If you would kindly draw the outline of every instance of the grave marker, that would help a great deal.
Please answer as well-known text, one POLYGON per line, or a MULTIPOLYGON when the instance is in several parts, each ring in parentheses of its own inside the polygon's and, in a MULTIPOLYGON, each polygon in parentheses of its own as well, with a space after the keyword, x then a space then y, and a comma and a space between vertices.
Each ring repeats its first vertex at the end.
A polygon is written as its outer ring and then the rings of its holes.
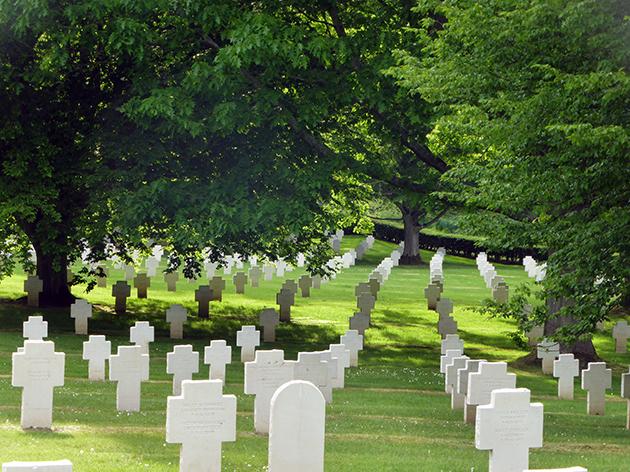
POLYGON ((178 304, 175 304, 170 306, 166 313, 166 320, 170 327, 170 339, 183 339, 183 326, 185 322, 186 324, 188 314, 187 310, 183 306, 178 304))
POLYGON ((77 299, 70 307, 71 316, 75 321, 75 334, 87 335, 88 331, 88 319, 92 317, 92 305, 85 300, 81 299, 77 299))
POLYGON ((23 323, 23 337, 28 340, 35 341, 40 341, 44 338, 48 336, 48 323, 44 321, 42 316, 29 316, 27 321, 23 323))
POLYGON ((285 273, 285 271, 287 268, 287 263, 282 259, 278 259, 275 264, 276 266, 276 276, 280 278, 284 277, 285 273))
POLYGON ((350 367, 350 352, 344 344, 330 344, 329 347, 330 355, 333 357, 338 359, 337 366, 337 373, 332 382, 332 388, 344 388, 345 380, 345 369, 350 367))
POLYGON ((479 366, 481 362, 486 362, 486 360, 478 359, 467 359, 465 362, 464 367, 458 370, 457 377, 457 393, 464 396, 464 421, 469 424, 474 424, 476 416, 476 405, 469 404, 466 400, 468 392, 468 378, 470 373, 478 372, 479 366))
POLYGON ((150 286, 150 279, 145 273, 140 273, 133 279, 134 283, 134 286, 137 290, 137 298, 142 299, 147 298, 147 291, 150 286))
POLYGON ((290 322, 291 316, 291 307, 295 301, 294 294, 288 289, 282 288, 280 292, 276 294, 276 302, 279 306, 280 317, 280 321, 285 322, 290 322))
POLYGON ((480 405, 477 409, 475 440, 476 448, 482 450, 490 450, 490 472, 521 472, 529 467, 529 449, 542 447, 543 429, 543 405, 539 403, 530 403, 530 390, 522 388, 507 388, 492 391, 490 404, 480 405))
POLYGON ((39 307, 39 299, 40 295, 43 291, 43 282, 40 278, 35 275, 29 275, 27 279, 24 283, 24 291, 27 292, 27 305, 33 307, 39 307))
POLYGON ((322 280, 322 276, 320 275, 314 275, 312 278, 312 282, 314 290, 315 289, 319 289, 321 288, 322 280))
POLYGON ((358 331, 359 335, 365 335, 365 330, 369 328, 370 324, 370 317, 363 314, 359 312, 354 314, 349 320, 349 329, 358 331))
POLYGON ((450 299, 446 298, 441 299, 437 301, 435 310, 437 311, 441 318, 450 316, 453 312, 454 306, 453 308, 453 303, 450 299))
POLYGON ((179 279, 179 275, 177 271, 172 271, 174 272, 168 272, 164 273, 164 280, 167 285, 167 291, 172 292, 176 292, 176 283, 177 283, 179 279))
POLYGON ((244 294, 245 292, 245 287, 247 283, 248 279, 247 275, 243 272, 238 272, 233 276, 233 281, 235 288, 237 294, 244 294))
POLYGON ((451 394, 451 408, 454 410, 463 410, 465 405, 465 395, 459 393, 457 389, 458 377, 458 371, 466 366, 466 362, 470 357, 463 355, 452 358, 450 364, 447 365, 445 375, 445 392, 451 394))
POLYGON ((320 352, 299 352, 297 361, 294 366, 294 380, 302 380, 310 382, 320 389, 327 403, 332 402, 332 389, 331 368, 328 362, 322 359, 320 352))
POLYGON ((553 372, 554 377, 558 378, 558 398, 568 400, 573 400, 574 396, 574 377, 579 376, 579 361, 575 359, 573 354, 560 354, 558 358, 554 361, 553 372))
POLYGON ((589 415, 604 415, 605 411, 605 396, 606 390, 611 388, 612 384, 612 373, 611 369, 606 369, 606 362, 591 362, 586 369, 582 370, 581 388, 587 391, 587 411, 589 415))
POLYGON ((537 345, 539 341, 544 335, 544 325, 535 325, 530 330, 525 333, 528 340, 528 345, 532 347, 537 345))
POLYGON ((209 379, 214 380, 220 380, 225 382, 226 365, 231 363, 232 359, 232 348, 227 344, 225 340, 212 340, 209 346, 204 347, 204 363, 209 365, 209 379))
POLYGON ((440 300, 441 290, 439 286, 431 282, 424 291, 425 298, 427 299, 427 308, 431 310, 435 310, 437 306, 437 302, 440 300))
POLYGON ((249 268, 249 277, 251 285, 253 288, 259 287, 259 282, 262 270, 260 268, 256 266, 249 268))
POLYGON ((166 442, 171 443, 181 443, 179 468, 181 472, 221 472, 221 453, 222 443, 228 441, 232 442, 236 440, 236 397, 232 395, 222 395, 223 383, 218 380, 195 381, 185 380, 182 384, 182 396, 168 396, 167 405, 166 432, 166 442))
POLYGON ((542 372, 545 374, 553 374, 553 365, 554 361, 560 354, 560 348, 558 343, 554 341, 551 341, 545 338, 542 342, 539 343, 537 349, 537 358, 542 359, 542 372))
POLYGON ((124 281, 117 281, 115 285, 112 288, 112 296, 115 297, 115 312, 118 314, 126 314, 126 299, 130 296, 131 292, 131 287, 124 281))
POLYGON ((509 297, 509 288, 505 282, 499 282, 495 289, 493 287, 492 292, 493 298, 497 303, 502 304, 507 304, 509 297))
POLYGON ((310 297, 310 290, 312 286, 312 279, 309 275, 304 275, 299 278, 298 284, 301 290, 301 293, 302 297, 310 297))
POLYGON ((272 265, 268 263, 263 265, 263 277, 265 281, 271 281, 273 278, 274 269, 275 269, 273 265, 272 265))
POLYGON ((255 326, 249 325, 245 325, 237 332, 236 341, 236 345, 241 348, 241 362, 255 361, 255 353, 256 347, 260 345, 260 331, 257 330, 255 326))
POLYGON ((96 279, 97 287, 103 288, 107 287, 107 283, 108 269, 101 266, 96 267, 96 279))
POLYGON ((149 354, 143 354, 141 346, 118 346, 118 350, 117 354, 110 357, 110 363, 109 380, 117 382, 117 394, 116 405, 118 411, 127 411, 132 412, 140 410, 141 390, 141 382, 145 381, 149 379, 149 354))
POLYGON ((466 404, 474 406, 472 408, 468 407, 467 411, 465 411, 466 421, 475 421, 475 417, 470 417, 476 409, 477 411, 479 405, 485 405, 491 403, 491 394, 493 390, 506 388, 513 389, 516 387, 516 374, 507 372, 507 363, 503 362, 480 362, 477 371, 468 373, 468 382, 466 398, 466 404))
POLYGON ((359 308, 359 312, 364 315, 370 317, 371 313, 375 306, 375 298, 369 293, 363 293, 358 296, 357 301, 357 307, 359 308))
POLYGON ((182 382, 185 380, 191 380, 193 374, 199 372, 199 353, 193 350, 193 345, 176 345, 172 352, 167 353, 167 374, 173 374, 173 395, 180 395, 182 382))
POLYGON ((21 425, 22 429, 33 428, 44 428, 48 429, 52 427, 53 393, 54 387, 64 385, 65 354, 55 352, 55 346, 52 341, 28 340, 21 351, 12 354, 12 387, 22 387, 21 416, 21 425))
POLYGON ((279 323, 279 313, 275 309, 271 308, 267 308, 262 310, 259 314, 259 324, 263 329, 263 342, 275 342, 276 338, 276 327, 279 323))
POLYGON ((269 432, 269 420, 271 399, 276 390, 281 386, 293 379, 294 371, 294 362, 286 362, 284 359, 284 351, 280 350, 269 350, 265 351, 257 351, 255 355, 255 361, 245 362, 244 387, 244 393, 247 394, 255 395, 254 408, 254 418, 255 432, 265 434, 269 432))
POLYGON ((348 330, 345 334, 340 337, 340 344, 345 345, 350 354, 350 366, 354 367, 358 367, 358 352, 363 349, 363 336, 359 334, 357 330, 348 330))
POLYGON ((156 258, 151 256, 146 259, 145 266, 147 270, 147 273, 148 277, 155 277, 157 272, 157 269, 159 266, 160 261, 156 258))
POLYGON ((438 322, 437 326, 438 332, 443 340, 448 335, 457 334, 457 322, 450 316, 445 317, 441 317, 438 322))
POLYGON ((463 352, 464 347, 464 343, 457 334, 447 334, 441 342, 441 354, 444 355, 448 349, 459 349, 463 352))
POLYGON ((271 401, 268 472, 324 472, 325 414, 325 400, 318 388, 309 382, 294 380, 283 385, 274 394, 271 401))
POLYGON ((134 326, 130 328, 130 341, 141 348, 141 354, 149 354, 149 343, 154 342, 154 327, 150 325, 148 321, 137 321, 134 326))
POLYGON ((627 399, 627 414, 626 429, 630 430, 630 372, 622 374, 621 379, 621 397, 627 399))
POLYGON ((91 335, 88 341, 83 342, 83 346, 82 359, 88 361, 88 379, 94 381, 105 381, 105 363, 110 359, 111 353, 111 342, 106 340, 105 335, 91 335))
POLYGON ((293 295, 296 295, 298 290, 298 286, 296 282, 295 281, 291 279, 286 279, 282 286, 282 289, 286 289, 290 291, 293 295))
POLYGON ((213 297, 213 293, 211 288, 207 285, 201 285, 195 292, 195 299, 198 303, 198 316, 201 318, 209 318, 209 304, 213 297))
POLYGON ((630 337, 630 327, 626 320, 621 320, 616 323, 612 331, 612 335, 615 340, 615 353, 627 353, 627 342, 630 337))
POLYGON ((225 289, 226 283, 221 276, 214 276, 209 282, 209 286, 212 292, 212 296, 211 300, 218 301, 222 301, 222 291, 225 289))

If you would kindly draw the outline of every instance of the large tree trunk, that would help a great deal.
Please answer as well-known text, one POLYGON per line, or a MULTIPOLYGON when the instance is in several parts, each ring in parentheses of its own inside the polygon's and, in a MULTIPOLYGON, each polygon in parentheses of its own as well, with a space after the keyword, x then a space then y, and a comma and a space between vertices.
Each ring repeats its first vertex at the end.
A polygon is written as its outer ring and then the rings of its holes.
POLYGON ((400 260, 400 265, 418 265, 422 263, 422 261, 419 249, 419 234, 420 228, 418 218, 419 220, 419 211, 402 205, 400 207, 402 214, 404 226, 404 250, 400 260))
MULTIPOLYGON (((553 317, 561 308, 571 306, 573 302, 564 298, 557 299, 547 299, 547 306, 548 312, 551 317, 546 321, 544 329, 544 334, 549 336, 561 327, 568 326, 576 322, 574 318, 570 316, 561 316, 553 317)), ((570 344, 560 343, 560 353, 573 353, 580 362, 581 367, 584 368, 588 362, 600 361, 591 339, 587 340, 579 340, 570 344)))

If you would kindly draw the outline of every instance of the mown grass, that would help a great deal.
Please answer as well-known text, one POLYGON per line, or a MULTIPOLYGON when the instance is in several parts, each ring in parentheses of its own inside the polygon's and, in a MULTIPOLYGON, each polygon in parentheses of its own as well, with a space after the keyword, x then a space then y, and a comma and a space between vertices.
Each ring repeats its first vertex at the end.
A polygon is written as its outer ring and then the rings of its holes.
MULTIPOLYGON (((121 317, 112 313, 111 281, 122 278, 122 272, 112 271, 109 287, 85 294, 80 286, 73 291, 96 305, 95 316, 90 322, 90 333, 106 333, 115 346, 128 343, 128 327, 137 319, 149 319, 156 327, 157 340, 151 346, 151 380, 142 386, 142 412, 124 415, 115 411, 115 384, 87 382, 87 364, 81 360, 81 347, 85 337, 72 334, 72 321, 65 310, 31 310, 14 301, 22 296, 22 273, 0 283, 0 409, 0 461, 70 458, 78 471, 175 471, 178 463, 178 446, 164 443, 165 405, 172 381, 165 371, 166 355, 175 343, 169 340, 163 314, 171 303, 180 303, 195 310, 193 292, 197 285, 180 280, 176 294, 167 292, 163 280, 153 279, 148 300, 129 299, 129 314, 121 317), (42 313, 49 322, 50 338, 56 342, 56 350, 66 352, 66 385, 55 390, 54 432, 22 431, 19 426, 20 390, 10 386, 11 355, 21 343, 21 321, 33 313, 42 313)), ((347 371, 346 389, 335 391, 333 403, 327 407, 326 469, 330 471, 487 471, 488 453, 474 449, 474 429, 463 423, 460 412, 452 412, 438 370, 440 341, 435 329, 437 314, 427 310, 422 291, 428 279, 428 267, 396 267, 380 293, 358 368, 347 371)), ((529 353, 516 347, 506 334, 514 328, 510 321, 484 318, 471 309, 490 295, 472 261, 448 256, 445 262, 445 295, 455 301, 455 315, 469 355, 494 360, 507 360, 518 375, 518 386, 531 388, 534 400, 545 404, 545 427, 544 448, 531 451, 531 467, 560 467, 580 464, 595 472, 630 470, 630 433, 624 429, 626 405, 618 396, 609 396, 606 417, 587 417, 585 399, 576 378, 576 400, 557 401, 555 379, 541 375, 539 368, 518 361, 529 353)), ((365 279, 372 268, 394 247, 378 241, 365 259, 305 299, 297 295, 292 324, 278 328, 278 342, 261 348, 284 348, 288 359, 295 359, 299 350, 315 350, 337 341, 354 309, 353 285, 365 279)), ((259 309, 274 305, 275 294, 283 280, 274 279, 255 289, 248 287, 244 296, 235 294, 230 275, 223 302, 212 302, 210 321, 192 318, 184 340, 200 351, 213 338, 226 338, 232 345, 241 324, 255 323, 259 309)), ((253 433, 253 397, 243 394, 243 370, 237 348, 233 349, 233 362, 227 369, 226 392, 238 395, 237 442, 223 445, 223 471, 266 470, 267 438, 253 433)), ((606 334, 598 334, 595 339, 599 353, 614 369, 614 394, 619 394, 619 375, 630 359, 627 354, 615 354, 608 323, 606 334)), ((497 266, 512 286, 528 282, 524 270, 518 266, 497 266)), ((345 237, 344 249, 358 244, 358 237, 345 237)), ((207 366, 201 366, 197 379, 207 378, 207 366)), ((300 269, 286 275, 298 279, 300 269)))

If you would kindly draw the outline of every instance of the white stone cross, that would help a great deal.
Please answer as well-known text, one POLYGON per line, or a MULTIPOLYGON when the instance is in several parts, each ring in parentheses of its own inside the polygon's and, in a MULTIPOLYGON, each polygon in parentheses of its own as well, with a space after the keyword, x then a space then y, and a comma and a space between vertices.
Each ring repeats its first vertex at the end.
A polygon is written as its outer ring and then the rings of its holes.
POLYGON ((245 292, 245 287, 247 283, 248 279, 247 275, 243 272, 238 272, 234 275, 233 280, 233 282, 235 286, 235 290, 237 294, 244 294, 245 292))
POLYGON ((615 340, 615 353, 627 353, 627 342, 630 337, 630 327, 626 320, 621 320, 616 323, 612 331, 612 335, 615 340))
POLYGON ((276 276, 279 277, 284 277, 285 271, 287 267, 287 263, 282 259, 279 259, 276 263, 276 276))
POLYGON ((468 383, 468 377, 470 373, 478 372, 479 366, 481 362, 486 362, 486 359, 466 359, 464 365, 465 366, 457 371, 457 382, 456 389, 458 394, 464 397, 464 420, 466 423, 474 425, 476 416, 476 405, 470 404, 466 402, 468 383))
POLYGON ((263 276, 265 281, 270 281, 273 279, 274 269, 275 269, 273 265, 268 263, 263 265, 263 276))
POLYGON ((349 327, 351 330, 355 330, 359 332, 359 334, 363 335, 365 334, 365 330, 369 328, 370 324, 370 318, 369 316, 359 312, 354 314, 349 320, 349 327))
POLYGON ((537 358, 542 359, 542 372, 545 374, 553 374, 553 365, 554 361, 560 354, 560 348, 558 343, 554 341, 551 341, 545 338, 544 340, 537 345, 537 358))
POLYGON ((72 472, 72 463, 68 460, 62 460, 58 461, 48 461, 26 462, 21 462, 15 461, 2 464, 2 472, 72 472))
POLYGON ((260 277, 262 272, 260 268, 260 267, 255 266, 250 268, 248 272, 251 286, 255 288, 259 286, 260 277))
POLYGON ((611 388, 612 384, 612 373, 611 369, 606 369, 606 362, 591 362, 586 369, 582 370, 581 388, 587 391, 587 410, 589 415, 604 415, 605 411, 605 396, 606 390, 611 388))
POLYGON ((344 388, 345 382, 345 369, 350 367, 350 352, 344 344, 329 344, 329 350, 331 357, 338 359, 337 366, 337 373, 332 382, 332 387, 336 389, 344 388))
POLYGON ((626 429, 630 430, 630 372, 622 374, 621 379, 621 397, 627 399, 627 414, 626 429))
POLYGON ((477 408, 475 443, 477 449, 484 450, 491 450, 489 472, 521 472, 529 467, 529 449, 542 447, 543 433, 543 403, 530 403, 531 394, 529 390, 524 388, 508 388, 506 389, 496 389, 492 391, 490 403, 477 408))
POLYGON ((254 408, 254 418, 255 432, 265 434, 269 432, 269 421, 271 398, 277 389, 285 383, 293 380, 295 362, 288 362, 284 360, 284 351, 280 350, 269 350, 265 351, 257 351, 255 355, 255 361, 245 362, 244 375, 244 394, 255 395, 254 408))
POLYGON ((183 339, 183 326, 185 322, 186 324, 188 314, 187 310, 183 306, 178 304, 175 304, 170 306, 166 313, 166 320, 170 325, 170 339, 183 339))
POLYGON ((325 401, 319 389, 310 382, 295 380, 282 385, 274 394, 271 400, 271 406, 268 463, 268 472, 324 472, 325 419, 326 413, 325 401))
POLYGON ((213 298, 213 292, 211 288, 207 285, 201 285, 195 292, 195 299, 198 303, 198 316, 201 318, 209 318, 209 303, 213 298))
POLYGON ((172 292, 176 292, 176 284, 179 279, 179 275, 177 271, 171 271, 173 272, 168 272, 164 273, 164 280, 167 285, 167 291, 172 292))
POLYGON ((35 275, 29 275, 26 281, 24 281, 24 291, 27 292, 27 306, 38 307, 39 305, 39 298, 40 294, 43 290, 43 283, 41 279, 35 275))
POLYGON ((209 379, 225 381, 226 365, 231 363, 232 359, 232 348, 227 344, 225 340, 212 340, 209 346, 204 347, 204 363, 210 366, 209 369, 209 379))
POLYGON ((464 343, 457 334, 447 334, 445 338, 441 342, 441 355, 445 354, 447 350, 452 349, 459 349, 463 351, 464 347, 464 343))
POLYGON ((258 331, 254 325, 245 325, 237 332, 236 341, 236 345, 241 348, 241 362, 245 362, 254 361, 255 357, 255 348, 260 345, 260 331, 258 331))
POLYGON ((459 394, 457 387, 459 369, 464 368, 469 357, 465 355, 452 358, 450 363, 447 365, 445 375, 445 392, 451 394, 451 408, 454 410, 463 410, 465 405, 465 395, 459 394))
POLYGON ((300 380, 309 381, 319 388, 327 403, 332 402, 332 389, 331 368, 328 362, 323 360, 319 352, 299 352, 297 362, 294 366, 294 380, 300 380))
POLYGON ((350 366, 354 367, 358 367, 358 352, 363 349, 363 336, 359 334, 357 330, 348 330, 345 334, 340 337, 340 344, 346 345, 346 349, 350 352, 350 366))
POLYGON ((276 327, 279 323, 279 313, 275 309, 271 308, 267 308, 262 310, 259 314, 259 324, 263 330, 263 342, 275 342, 276 338, 276 327))
POLYGON ((71 318, 75 318, 75 334, 87 335, 88 331, 88 319, 92 317, 92 305, 83 299, 77 299, 74 304, 70 306, 71 318))
POLYGON ((185 380, 191 380, 193 374, 199 372, 199 353, 193 350, 193 345, 176 345, 172 352, 167 353, 167 373, 173 375, 173 395, 180 395, 182 382, 185 380))
POLYGON ((12 387, 22 387, 21 428, 43 428, 50 429, 52 425, 53 397, 53 388, 59 386, 63 386, 64 380, 65 354, 55 352, 54 341, 30 340, 24 342, 24 347, 21 351, 12 354, 12 387))
POLYGON ((154 342, 154 327, 150 325, 148 321, 137 321, 134 326, 130 328, 130 341, 135 344, 141 347, 142 354, 149 354, 149 343, 154 342))
POLYGON ((491 392, 496 389, 509 388, 516 388, 516 374, 507 372, 507 363, 503 362, 481 362, 478 367, 478 371, 469 373, 468 378, 468 383, 466 400, 467 404, 476 405, 484 405, 490 403, 491 399, 491 392))
POLYGON ((435 310, 437 306, 437 302, 440 300, 441 290, 439 286, 431 282, 424 291, 425 298, 427 299, 427 308, 431 310, 435 310))
POLYGON ((147 291, 150 286, 150 279, 146 274, 142 273, 137 275, 134 279, 134 286, 137 290, 137 298, 143 298, 141 299, 147 298, 147 291))
POLYGON ((455 348, 457 349, 450 349, 446 350, 445 354, 441 355, 440 360, 440 373, 445 375, 447 366, 451 363, 453 358, 463 356, 463 349, 455 348))
POLYGON ((130 296, 131 292, 131 287, 124 281, 117 281, 112 288, 112 296, 115 297, 115 309, 116 313, 120 314, 124 314, 126 311, 126 299, 130 296))
POLYGON ((149 354, 143 354, 141 346, 118 346, 118 350, 117 354, 110 357, 110 366, 109 377, 110 381, 117 381, 117 398, 116 403, 118 411, 139 411, 141 398, 141 382, 145 381, 149 379, 149 354))
POLYGON ((29 340, 35 341, 36 340, 40 341, 44 338, 48 336, 48 323, 44 321, 42 316, 29 316, 27 321, 23 323, 23 337, 29 340))
POLYGON ((574 377, 579 376, 579 363, 578 359, 574 359, 574 355, 571 353, 569 354, 560 354, 558 358, 554 361, 553 368, 553 376, 558 379, 558 398, 568 400, 573 400, 574 396, 574 377))
POLYGON ((183 472, 221 472, 221 450, 223 442, 232 442, 236 440, 236 395, 223 395, 223 382, 216 380, 195 381, 186 379, 182 384, 182 396, 168 396, 167 404, 166 439, 168 443, 181 443, 179 470, 183 472))
POLYGON ((111 355, 111 342, 106 340, 105 335, 91 335, 88 341, 83 342, 83 346, 82 359, 88 361, 88 376, 89 380, 98 381, 105 381, 105 364, 109 359, 111 355))

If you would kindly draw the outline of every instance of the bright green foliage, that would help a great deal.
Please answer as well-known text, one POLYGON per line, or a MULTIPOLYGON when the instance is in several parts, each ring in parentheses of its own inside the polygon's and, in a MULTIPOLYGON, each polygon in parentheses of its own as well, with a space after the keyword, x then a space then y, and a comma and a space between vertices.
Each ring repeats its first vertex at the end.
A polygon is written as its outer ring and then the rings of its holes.
POLYGON ((422 2, 421 11, 436 11, 446 22, 429 26, 441 30, 436 34, 425 33, 419 36, 425 45, 423 57, 404 51, 398 53, 402 65, 390 71, 404 87, 443 110, 443 115, 429 136, 433 151, 454 166, 445 178, 457 188, 448 198, 466 204, 472 211, 470 219, 474 227, 498 247, 535 246, 549 249, 548 269, 542 297, 574 301, 573 307, 563 309, 559 315, 572 315, 577 321, 557 334, 574 338, 590 333, 598 320, 608 315, 626 291, 630 279, 628 231, 630 227, 630 165, 630 79, 627 68, 629 56, 628 2, 612 0, 594 1, 486 0, 477 2, 422 2))

